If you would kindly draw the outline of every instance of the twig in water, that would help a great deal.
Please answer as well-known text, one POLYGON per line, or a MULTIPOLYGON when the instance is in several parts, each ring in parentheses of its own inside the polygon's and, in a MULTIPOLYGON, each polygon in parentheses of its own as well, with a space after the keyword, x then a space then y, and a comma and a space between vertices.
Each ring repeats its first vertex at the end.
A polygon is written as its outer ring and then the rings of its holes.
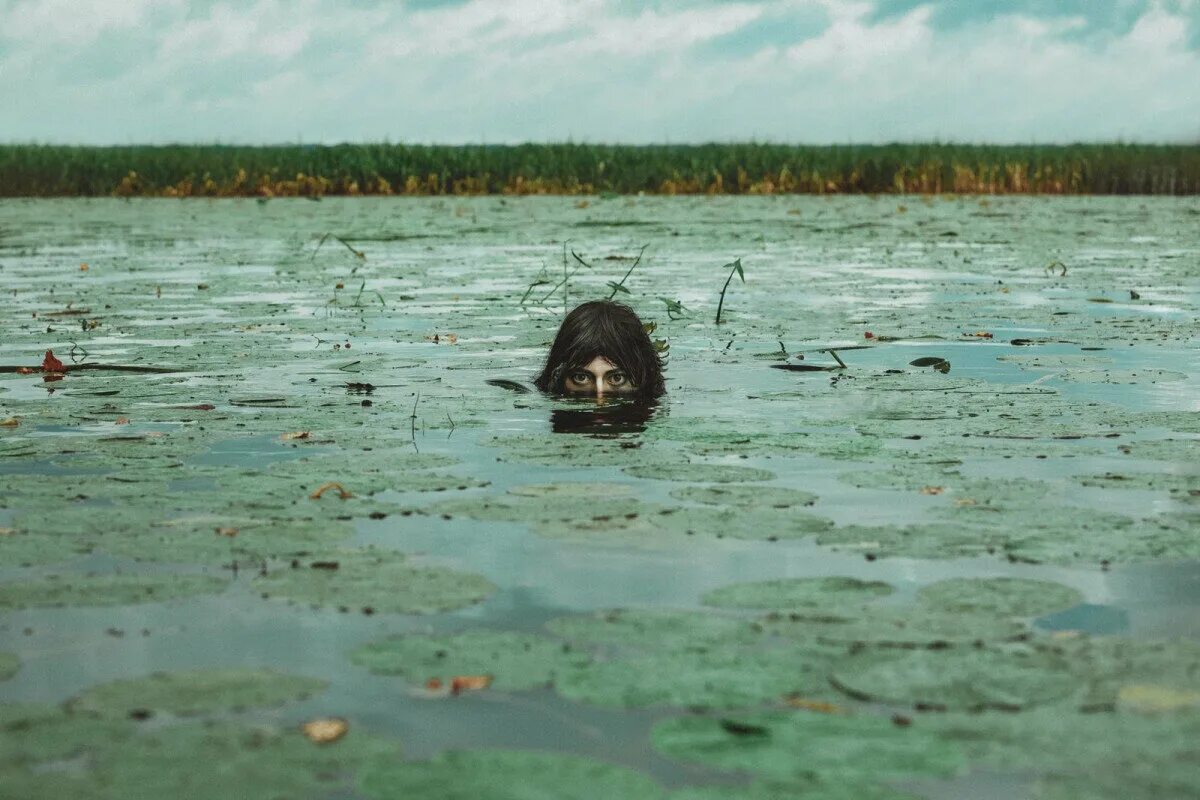
POLYGON ((745 282, 743 267, 739 258, 733 262, 724 266, 731 268, 729 275, 721 291, 716 317, 715 324, 721 324, 721 316, 725 294, 732 280, 734 273, 738 275, 743 283, 745 282))
POLYGON ((456 426, 452 418, 447 411, 447 418, 450 423, 451 427, 449 432, 447 438, 451 437, 456 427, 456 426))
MULTIPOLYGON (((361 307, 361 297, 365 288, 365 280, 360 283, 360 287, 356 295, 355 300, 351 307, 361 307)), ((387 307, 384 299, 381 293, 377 290, 373 290, 373 293, 377 296, 383 307, 387 307)))
POLYGON ((329 233, 325 233, 321 238, 317 246, 314 250, 310 261, 314 261, 317 254, 323 245, 328 239, 332 238, 342 244, 360 260, 366 260, 365 253, 355 248, 344 239, 339 236, 329 233))
POLYGON ((837 353, 836 350, 828 349, 827 351, 834 359, 838 363, 840 367, 845 368, 847 366, 837 353))
POLYGON ((608 299, 612 300, 618 292, 630 294, 629 290, 624 287, 624 283, 639 264, 645 250, 649 245, 648 243, 643 245, 639 251, 637 256, 633 263, 624 275, 619 282, 609 282, 608 285, 613 289, 608 299))
MULTIPOLYGON (((543 303, 557 291, 567 285, 569 279, 575 275, 583 268, 592 268, 592 265, 588 264, 575 252, 571 250, 571 255, 582 265, 566 274, 567 265, 564 256, 564 278, 556 284, 552 289, 539 299, 539 304, 543 303)), ((564 289, 564 310, 567 304, 566 299, 567 293, 564 289)))
POLYGON ((410 416, 410 430, 411 440, 415 448, 419 451, 419 447, 417 445, 415 435, 415 428, 417 417, 416 413, 420 398, 420 391, 418 390, 411 415, 410 416))

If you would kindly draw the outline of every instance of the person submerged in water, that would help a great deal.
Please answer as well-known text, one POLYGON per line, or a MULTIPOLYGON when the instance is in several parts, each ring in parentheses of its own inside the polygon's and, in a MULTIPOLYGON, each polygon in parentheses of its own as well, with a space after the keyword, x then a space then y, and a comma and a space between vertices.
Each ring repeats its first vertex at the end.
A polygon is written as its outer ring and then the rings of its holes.
POLYGON ((629 306, 609 300, 597 300, 583 303, 571 311, 562 322, 550 350, 543 370, 533 382, 544 393, 602 399, 613 396, 641 400, 653 400, 665 394, 662 361, 640 319, 629 306))

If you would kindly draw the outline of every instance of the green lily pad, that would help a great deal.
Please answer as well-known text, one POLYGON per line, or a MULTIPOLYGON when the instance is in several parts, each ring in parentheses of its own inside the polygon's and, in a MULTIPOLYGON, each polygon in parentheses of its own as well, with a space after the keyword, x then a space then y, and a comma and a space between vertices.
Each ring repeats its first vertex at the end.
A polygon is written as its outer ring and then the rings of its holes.
POLYGON ((69 702, 68 707, 74 713, 96 713, 125 718, 131 711, 141 710, 187 716, 216 711, 237 711, 249 708, 278 706, 290 701, 303 699, 322 690, 328 685, 327 681, 285 674, 271 670, 243 669, 202 669, 171 672, 159 672, 138 678, 120 680, 92 687, 69 702))
POLYGON ((284 599, 317 607, 413 614, 439 613, 463 608, 482 601, 495 591, 495 586, 483 576, 439 567, 423 567, 409 565, 404 556, 393 551, 365 549, 333 551, 319 557, 300 560, 295 567, 278 566, 266 575, 255 579, 253 586, 266 597, 284 599))
POLYGON ((569 498, 576 501, 584 499, 619 498, 632 496, 635 492, 634 487, 629 484, 576 482, 518 486, 509 488, 508 493, 519 497, 538 498, 569 498))
POLYGON ((816 495, 799 490, 773 486, 749 486, 736 485, 692 486, 684 487, 670 491, 671 498, 708 505, 726 505, 733 506, 783 509, 802 506, 812 506, 818 499, 816 495))
POLYGON ((601 646, 636 652, 655 651, 676 651, 685 652, 705 650, 718 645, 737 646, 762 638, 760 629, 746 620, 708 613, 684 611, 634 610, 613 609, 585 615, 560 617, 549 621, 545 626, 550 632, 578 646, 601 646))
POLYGON ((921 608, 869 607, 855 616, 847 614, 826 616, 807 614, 772 614, 763 625, 778 635, 804 639, 813 638, 831 645, 860 646, 867 645, 890 648, 922 648, 981 642, 1002 642, 1023 638, 1028 635, 1028 627, 1021 620, 985 615, 935 613, 921 608))
POLYGON ((921 588, 918 592, 920 602, 936 611, 948 613, 991 614, 999 616, 1033 617, 1072 607, 1083 602, 1083 595, 1073 588, 1047 581, 1004 577, 1000 578, 965 578, 944 580, 921 588))
POLYGON ((867 526, 849 525, 828 529, 817 534, 816 543, 875 557, 904 557, 934 559, 1000 554, 1009 543, 1008 532, 988 527, 976 527, 935 522, 906 525, 867 526))
POLYGON ((1120 705, 1121 691, 1130 687, 1155 690, 1166 693, 1179 693, 1189 696, 1200 692, 1200 644, 1187 640, 1137 640, 1115 637, 1081 637, 1037 640, 1036 645, 1040 652, 1062 661, 1086 690, 1079 704, 1085 710, 1110 710, 1120 705))
POLYGON ((382 758, 398 758, 399 748, 395 742, 365 736, 354 730, 330 745, 316 745, 305 738, 297 728, 286 731, 224 723, 207 723, 166 726, 146 730, 122 742, 92 741, 80 752, 86 756, 83 770, 34 768, 40 765, 18 765, 0 769, 6 790, 28 800, 57 800, 63 797, 86 797, 101 800, 160 800, 164 797, 185 797, 191 800, 221 800, 232 797, 323 797, 349 790, 354 775, 365 762, 382 758))
POLYGON ((670 453, 656 449, 646 448, 639 440, 618 438, 604 439, 580 436, 548 435, 540 436, 521 435, 495 437, 484 443, 501 448, 505 457, 513 460, 555 466, 627 466, 631 464, 655 465, 672 463, 670 453))
POLYGON ((855 714, 757 712, 721 718, 692 716, 669 719, 656 725, 650 737, 655 748, 668 757, 701 764, 709 768, 745 771, 756 777, 778 782, 817 781, 822 785, 893 781, 925 777, 949 777, 959 772, 966 764, 956 744, 942 739, 922 725, 896 726, 885 717, 855 714))
POLYGON ((553 684, 556 676, 567 668, 586 664, 591 658, 567 644, 547 637, 503 631, 469 631, 449 636, 399 635, 371 642, 351 652, 351 661, 377 674, 402 675, 414 684, 423 684, 433 677, 448 685, 451 677, 458 675, 487 675, 492 677, 492 688, 505 691, 526 689, 553 684))
POLYGON ((701 600, 706 605, 724 608, 745 608, 825 614, 852 611, 866 603, 894 592, 894 588, 887 583, 844 577, 823 577, 774 580, 730 585, 707 593, 701 600))
POLYGON ((372 800, 409 800, 413 798, 438 798, 442 800, 478 800, 485 797, 491 800, 605 800, 623 798, 652 800, 663 795, 663 790, 647 776, 629 769, 574 755, 498 750, 482 751, 450 751, 428 761, 407 762, 396 759, 376 759, 364 769, 360 782, 361 792, 372 800))
POLYGON ((852 781, 842 778, 828 783, 814 778, 805 780, 797 779, 787 782, 755 782, 746 787, 723 785, 686 787, 669 794, 669 800, 795 800, 800 797, 804 800, 919 800, 917 795, 869 782, 870 776, 863 776, 862 782, 852 781))
POLYGON ((69 759, 91 746, 108 743, 116 745, 129 738, 135 732, 135 725, 127 719, 99 717, 92 715, 68 715, 62 708, 36 705, 0 705, 0 776, 5 775, 1 766, 11 764, 28 764, 69 759))
POLYGON ((558 693, 570 699, 604 706, 630 708, 668 706, 686 708, 738 708, 776 701, 788 695, 811 697, 832 696, 827 681, 830 660, 820 649, 796 647, 761 650, 734 648, 687 651, 673 650, 635 658, 602 661, 562 673, 556 685, 558 693))
POLYGON ((657 465, 638 465, 626 467, 625 472, 636 477, 661 480, 720 483, 733 483, 771 480, 775 477, 774 473, 761 469, 734 465, 683 463, 657 465))
POLYGON ((87 552, 91 547, 69 536, 32 533, 22 530, 17 530, 12 533, 0 535, 0 562, 11 565, 30 565, 51 563, 63 561, 87 552))
POLYGON ((1078 689, 1078 682, 1061 661, 1032 652, 1000 650, 988 648, 960 648, 944 650, 917 650, 886 657, 867 657, 849 660, 836 668, 829 679, 837 689, 856 699, 908 705, 924 709, 977 711, 987 709, 1014 711, 1062 700, 1078 689))
POLYGON ((0 582, 0 608, 32 608, 43 607, 131 605, 152 602, 161 602, 200 595, 221 592, 228 584, 228 580, 214 576, 187 574, 166 575, 56 575, 36 580, 0 582))
POLYGON ((19 658, 15 654, 0 651, 0 681, 7 680, 13 677, 19 671, 21 663, 19 658))

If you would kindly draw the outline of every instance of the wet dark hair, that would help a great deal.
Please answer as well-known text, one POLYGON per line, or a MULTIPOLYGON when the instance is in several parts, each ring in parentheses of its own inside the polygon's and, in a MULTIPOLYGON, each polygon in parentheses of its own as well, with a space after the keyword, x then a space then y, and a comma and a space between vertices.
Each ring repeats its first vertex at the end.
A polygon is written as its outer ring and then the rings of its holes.
POLYGON ((571 311, 562 322, 551 348, 544 368, 534 381, 537 388, 549 393, 564 393, 564 380, 571 371, 582 368, 598 356, 604 357, 626 373, 635 388, 632 396, 646 399, 659 397, 665 393, 662 362, 659 355, 636 313, 626 305, 608 300, 597 300, 583 303, 571 311))

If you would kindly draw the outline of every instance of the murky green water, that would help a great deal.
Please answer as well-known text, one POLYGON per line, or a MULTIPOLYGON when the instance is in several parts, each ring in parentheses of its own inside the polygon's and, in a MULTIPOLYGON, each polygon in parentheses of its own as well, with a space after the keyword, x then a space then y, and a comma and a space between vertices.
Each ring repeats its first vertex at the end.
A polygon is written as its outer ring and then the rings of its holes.
POLYGON ((232 790, 300 797, 599 797, 1190 797, 1200 790, 1200 354, 1200 202, 1175 199, 665 198, 479 200, 7 201, 0 205, 1 364, 37 367, 47 347, 66 363, 167 367, 171 372, 70 371, 61 381, 0 373, 0 780, 20 797, 225 797, 232 790), (668 399, 647 419, 626 413, 618 432, 597 433, 596 409, 488 386, 487 379, 530 380, 566 307, 608 293, 648 243, 622 294, 669 344, 668 399), (315 717, 345 717, 352 733, 334 744, 310 744, 297 727, 315 717), (425 683, 485 673, 492 686, 452 696, 425 683), (714 325, 718 295, 735 257, 745 265, 714 325), (773 365, 836 365, 827 348, 837 347, 846 370, 788 372, 773 365), (947 372, 910 363, 931 356, 950 362, 947 372))

